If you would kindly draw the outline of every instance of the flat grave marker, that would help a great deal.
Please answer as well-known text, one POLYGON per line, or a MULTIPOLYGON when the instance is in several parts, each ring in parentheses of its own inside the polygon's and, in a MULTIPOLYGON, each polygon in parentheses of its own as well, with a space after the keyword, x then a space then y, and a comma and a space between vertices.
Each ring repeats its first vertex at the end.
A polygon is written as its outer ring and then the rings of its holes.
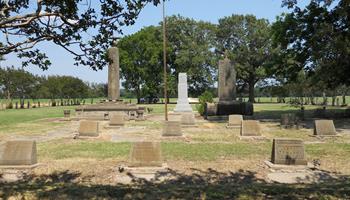
POLYGON ((241 115, 229 115, 229 120, 227 126, 227 128, 240 128, 242 126, 243 116, 241 115))
POLYGON ((241 136, 261 136, 261 130, 259 121, 255 120, 244 120, 242 121, 241 130, 241 136))
POLYGON ((99 135, 99 123, 96 121, 81 121, 80 124, 78 132, 79 132, 79 136, 88 137, 98 137, 99 135))
POLYGON ((334 120, 315 120, 314 125, 314 135, 317 136, 336 136, 336 132, 335 127, 333 121, 334 120))
POLYGON ((272 151, 271 161, 273 164, 284 165, 307 165, 307 162, 305 158, 305 150, 303 141, 299 139, 293 139, 279 138, 273 140, 273 144, 272 151))
POLYGON ((195 118, 193 113, 182 113, 181 118, 181 124, 182 126, 187 127, 187 126, 189 127, 196 126, 195 118))
POLYGON ((161 147, 159 142, 135 142, 132 147, 130 155, 130 160, 129 167, 162 167, 163 164, 161 152, 161 147))
POLYGON ((35 141, 23 140, 16 140, 12 141, 9 141, 5 142, 0 145, 0 166, 27 166, 36 165, 37 163, 37 152, 36 143, 35 141))
POLYGON ((163 129, 162 136, 182 136, 181 124, 180 121, 165 121, 163 125, 163 129))
POLYGON ((121 114, 114 114, 116 115, 112 115, 110 118, 110 120, 109 125, 112 126, 124 126, 125 122, 125 116, 121 114))

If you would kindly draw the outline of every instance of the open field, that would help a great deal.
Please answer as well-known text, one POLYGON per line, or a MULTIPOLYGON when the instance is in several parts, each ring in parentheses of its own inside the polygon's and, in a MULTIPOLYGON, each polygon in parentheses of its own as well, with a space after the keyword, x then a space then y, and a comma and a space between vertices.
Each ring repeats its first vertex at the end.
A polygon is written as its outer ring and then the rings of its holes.
MULTIPOLYGON (((33 138, 38 140, 38 160, 45 165, 35 169, 34 174, 21 181, 6 184, 0 183, 0 198, 6 199, 12 197, 19 199, 78 199, 109 199, 151 199, 155 197, 159 199, 225 199, 229 198, 244 199, 323 199, 345 199, 350 198, 350 171, 349 167, 350 159, 350 119, 338 119, 334 121, 340 137, 321 139, 312 137, 312 118, 305 121, 306 126, 298 130, 292 129, 285 130, 280 128, 278 120, 281 113, 296 112, 299 108, 284 104, 254 104, 255 117, 261 121, 262 133, 266 138, 262 140, 240 140, 238 129, 226 129, 226 122, 214 121, 207 121, 197 115, 198 128, 184 128, 184 139, 165 140, 160 137, 161 133, 164 105, 145 105, 153 108, 153 112, 148 117, 147 121, 140 122, 130 121, 120 130, 105 131, 102 138, 94 140, 73 140, 71 135, 77 130, 78 121, 61 121, 64 109, 71 109, 75 107, 57 107, 39 108, 27 110, 10 110, 0 111, 0 139, 4 140, 14 138, 33 138), (266 174, 268 170, 263 162, 271 157, 272 139, 277 137, 300 138, 305 141, 307 161, 319 160, 321 164, 319 168, 324 172, 338 174, 339 177, 316 184, 279 184, 266 181, 266 174), (153 141, 160 141, 163 157, 174 179, 162 181, 152 182, 136 179, 133 185, 117 183, 118 166, 124 164, 128 161, 132 141, 140 136, 153 141), (119 137, 115 141, 112 136, 117 132, 119 137)), ((306 106, 306 114, 311 113, 318 107, 314 106, 306 106)), ((175 105, 169 105, 169 111, 173 110, 175 105)), ((345 108, 334 108, 338 111, 345 108)), ((170 118, 177 116, 170 114, 170 118)))

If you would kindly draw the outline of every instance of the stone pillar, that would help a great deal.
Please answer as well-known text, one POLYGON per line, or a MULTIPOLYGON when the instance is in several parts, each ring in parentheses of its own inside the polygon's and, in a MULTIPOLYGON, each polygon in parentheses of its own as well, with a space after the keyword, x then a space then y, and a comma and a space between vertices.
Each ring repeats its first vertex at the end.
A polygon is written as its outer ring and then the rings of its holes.
POLYGON ((108 57, 110 62, 108 70, 108 100, 113 101, 119 100, 120 96, 119 76, 119 50, 116 45, 115 43, 111 48, 108 49, 108 57))
POLYGON ((219 102, 236 100, 236 73, 235 69, 231 60, 226 57, 224 59, 219 61, 219 77, 218 88, 219 102))
POLYGON ((192 112, 192 108, 189 103, 188 98, 188 91, 187 78, 187 74, 185 73, 179 73, 178 84, 178 97, 177 104, 174 110, 176 112, 192 112))

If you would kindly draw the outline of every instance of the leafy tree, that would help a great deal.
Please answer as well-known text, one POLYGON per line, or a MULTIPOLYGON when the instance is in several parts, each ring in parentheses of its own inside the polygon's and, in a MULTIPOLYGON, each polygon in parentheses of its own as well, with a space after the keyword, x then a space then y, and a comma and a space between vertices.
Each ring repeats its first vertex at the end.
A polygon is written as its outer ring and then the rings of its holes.
POLYGON ((89 93, 90 93, 89 97, 95 97, 93 98, 102 97, 107 97, 108 93, 108 86, 107 84, 99 83, 93 83, 89 84, 90 91, 89 93))
POLYGON ((42 84, 42 91, 46 91, 48 96, 47 97, 47 98, 54 99, 69 99, 84 98, 88 97, 89 88, 88 87, 83 81, 77 78, 69 76, 49 76, 46 81, 42 84))
POLYGON ((198 96, 214 85, 215 79, 215 72, 217 61, 213 50, 215 46, 215 25, 207 22, 200 21, 196 21, 192 19, 179 16, 172 16, 167 18, 167 37, 169 49, 168 52, 168 62, 170 69, 171 77, 169 77, 169 91, 177 91, 178 74, 182 72, 186 72, 188 77, 189 93, 191 95, 198 96))
POLYGON ((126 90, 130 91, 134 91, 139 102, 143 94, 152 97, 157 96, 161 92, 162 74, 163 67, 162 66, 162 42, 161 29, 158 27, 151 26, 143 29, 136 33, 121 39, 118 44, 120 52, 121 75, 124 80, 123 85, 126 90))
POLYGON ((123 26, 134 24, 135 20, 143 7, 148 3, 158 4, 160 0, 106 0, 93 2, 89 0, 5 0, 0 2, 0 31, 4 34, 5 38, 0 43, 0 55, 5 55, 11 53, 16 53, 19 57, 24 59, 24 67, 30 63, 36 65, 45 70, 51 63, 45 53, 35 48, 36 44, 46 41, 63 48, 74 56, 76 65, 80 64, 90 66, 94 69, 100 69, 107 64, 107 59, 105 53, 108 48, 118 34, 122 33, 121 28, 123 26))
POLYGON ((244 83, 249 85, 249 101, 254 103, 254 89, 255 85, 258 81, 267 77, 267 73, 266 68, 270 67, 273 50, 271 43, 271 32, 269 22, 264 19, 258 19, 252 15, 232 15, 232 16, 223 18, 219 20, 219 24, 217 30, 217 50, 222 56, 226 50, 230 59, 234 62, 237 73, 237 78, 243 80, 244 83))
POLYGON ((8 67, 4 69, 1 69, 0 82, 1 87, 7 99, 10 100, 15 97, 23 99, 26 98, 32 98, 32 94, 37 83, 36 78, 35 76, 30 73, 25 71, 22 69, 16 69, 13 67, 8 67))
POLYGON ((349 86, 350 80, 347 75, 350 74, 350 47, 349 16, 350 2, 347 0, 334 1, 330 0, 313 0, 303 9, 299 7, 296 0, 286 0, 283 4, 292 9, 291 13, 285 14, 279 17, 273 26, 273 32, 275 44, 281 48, 281 53, 279 57, 280 64, 277 67, 276 71, 286 74, 288 78, 295 80, 300 70, 305 70, 309 76, 313 76, 313 79, 325 84, 327 88, 334 89, 344 84, 349 86))

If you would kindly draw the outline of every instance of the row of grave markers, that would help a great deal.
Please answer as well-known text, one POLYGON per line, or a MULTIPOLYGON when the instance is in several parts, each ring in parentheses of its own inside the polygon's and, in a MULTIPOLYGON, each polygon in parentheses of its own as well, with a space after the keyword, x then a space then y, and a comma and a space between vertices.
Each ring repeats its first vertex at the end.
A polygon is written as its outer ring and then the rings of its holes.
MULTIPOLYGON (((29 168, 37 165, 37 158, 36 141, 19 141, 8 141, 0 144, 0 168, 28 166, 29 168)), ((272 164, 295 165, 304 165, 307 163, 305 157, 305 150, 303 141, 299 139, 275 138, 273 141, 271 160, 272 164)), ((159 142, 135 142, 130 154, 130 167, 145 166, 158 166, 163 162, 161 159, 161 150, 159 142)), ((241 136, 261 136, 259 121, 253 120, 243 120, 243 116, 230 116, 228 126, 239 126, 239 120, 241 123, 241 136)), ((96 121, 81 121, 78 132, 80 136, 93 137, 99 136, 99 123, 96 121)), ((315 120, 315 127, 314 131, 316 135, 326 136, 336 134, 334 125, 332 120, 315 120)), ((164 123, 163 132, 163 136, 182 136, 181 125, 181 121, 168 121, 164 123)), ((110 125, 114 125, 119 126, 124 124, 125 118, 117 115, 111 118, 110 125)), ((194 116, 184 115, 183 119, 189 118, 194 121, 194 116)))
MULTIPOLYGON (((38 165, 36 143, 35 141, 16 141, 10 141, 0 144, 0 168, 18 168, 23 167, 32 168, 38 165)), ((292 165, 306 165, 305 152, 303 141, 298 139, 282 139, 274 139, 273 143, 271 161, 273 164, 292 165)), ((134 142, 130 154, 129 167, 147 167, 162 166, 163 163, 160 144, 159 142, 134 142)))

